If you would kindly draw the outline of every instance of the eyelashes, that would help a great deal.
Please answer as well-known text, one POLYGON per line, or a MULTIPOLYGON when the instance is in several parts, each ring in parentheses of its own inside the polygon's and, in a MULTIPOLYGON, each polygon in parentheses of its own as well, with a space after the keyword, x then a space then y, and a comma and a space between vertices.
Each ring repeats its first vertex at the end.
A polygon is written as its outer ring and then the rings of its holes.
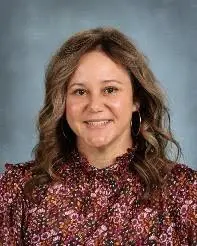
MULTIPOLYGON (((119 89, 113 86, 108 86, 110 87, 105 87, 103 90, 104 94, 115 94, 119 89)), ((80 88, 75 90, 71 93, 74 95, 82 96, 88 94, 88 91, 85 89, 80 89, 80 88)))
POLYGON ((104 91, 108 93, 106 94, 110 94, 115 93, 118 91, 118 88, 111 86, 104 89, 104 91))
POLYGON ((77 89, 73 91, 72 94, 76 95, 80 95, 81 96, 85 94, 85 89, 77 89))

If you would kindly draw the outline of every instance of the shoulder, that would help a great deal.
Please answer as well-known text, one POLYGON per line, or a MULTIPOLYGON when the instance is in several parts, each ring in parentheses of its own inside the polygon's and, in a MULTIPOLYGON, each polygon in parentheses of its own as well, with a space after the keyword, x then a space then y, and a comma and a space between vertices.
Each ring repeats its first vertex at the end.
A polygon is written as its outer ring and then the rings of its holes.
POLYGON ((175 163, 173 168, 171 169, 171 173, 174 177, 174 175, 177 177, 183 176, 184 177, 188 177, 186 178, 190 177, 192 180, 195 176, 196 178, 197 171, 191 168, 184 164, 176 163, 175 163))
POLYGON ((19 182, 19 179, 23 179, 26 176, 31 173, 32 168, 35 167, 35 161, 32 160, 27 162, 15 164, 6 163, 5 166, 5 170, 4 172, 0 174, 0 179, 1 181, 5 179, 14 179, 15 177, 17 178, 17 182, 19 182))
POLYGON ((196 235, 197 227, 197 216, 196 218, 197 210, 197 172, 183 164, 175 164, 167 176, 164 182, 164 189, 162 190, 162 194, 165 208, 173 215, 177 225, 180 229, 180 232, 187 236, 188 240, 194 243, 195 241, 197 244, 197 233, 196 235))
POLYGON ((172 210, 176 210, 176 211, 180 216, 184 211, 185 215, 192 217, 195 218, 194 214, 196 213, 197 205, 197 172, 194 170, 183 164, 175 164, 174 166, 165 178, 163 186, 162 195, 166 203, 172 210))
POLYGON ((10 164, 6 163, 5 165, 5 169, 4 173, 0 174, 0 193, 1 197, 10 197, 12 193, 12 196, 17 196, 17 194, 21 192, 25 184, 31 177, 31 171, 34 166, 35 166, 35 162, 33 161, 29 161, 29 162, 14 164, 10 164))
POLYGON ((187 192, 188 187, 189 188, 196 187, 197 183, 197 171, 194 170, 183 164, 179 164, 175 163, 173 167, 169 173, 166 176, 164 180, 164 186, 169 189, 171 187, 174 191, 178 192, 179 191, 183 191, 187 192))
POLYGON ((25 210, 27 206, 26 200, 24 194, 23 189, 26 182, 31 176, 31 170, 35 165, 34 161, 24 163, 16 164, 6 164, 4 173, 0 177, 0 241, 3 242, 3 245, 18 245, 22 243, 21 230, 23 222, 25 210))

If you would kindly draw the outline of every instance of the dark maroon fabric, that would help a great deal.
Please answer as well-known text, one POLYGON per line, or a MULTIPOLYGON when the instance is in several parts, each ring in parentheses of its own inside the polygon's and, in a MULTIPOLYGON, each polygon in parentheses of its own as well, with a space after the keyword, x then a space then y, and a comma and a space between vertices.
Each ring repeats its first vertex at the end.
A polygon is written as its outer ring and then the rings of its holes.
POLYGON ((6 245, 10 246, 19 245, 104 245, 197 245, 197 173, 184 165, 176 164, 166 179, 164 185, 159 188, 156 187, 148 200, 142 200, 144 189, 143 185, 137 173, 132 170, 132 164, 133 152, 129 148, 126 154, 116 158, 114 164, 106 168, 100 169, 96 168, 88 162, 86 158, 81 155, 75 150, 68 161, 60 163, 57 167, 57 171, 61 178, 59 181, 53 181, 48 184, 35 188, 32 199, 27 199, 23 190, 25 182, 31 177, 31 170, 34 165, 33 161, 28 163, 13 165, 7 165, 5 173, 1 175, 0 184, 0 245, 6 245))

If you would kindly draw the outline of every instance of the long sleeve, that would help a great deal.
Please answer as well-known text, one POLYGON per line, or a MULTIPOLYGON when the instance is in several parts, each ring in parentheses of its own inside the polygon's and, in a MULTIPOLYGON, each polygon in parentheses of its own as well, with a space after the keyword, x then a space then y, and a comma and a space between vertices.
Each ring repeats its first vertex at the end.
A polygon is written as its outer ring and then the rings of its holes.
POLYGON ((25 200, 23 192, 23 186, 25 179, 25 170, 24 165, 14 165, 6 164, 6 169, 5 173, 1 175, 0 182, 0 241, 2 246, 8 246, 23 245, 22 240, 23 236, 23 223, 25 207, 25 200))

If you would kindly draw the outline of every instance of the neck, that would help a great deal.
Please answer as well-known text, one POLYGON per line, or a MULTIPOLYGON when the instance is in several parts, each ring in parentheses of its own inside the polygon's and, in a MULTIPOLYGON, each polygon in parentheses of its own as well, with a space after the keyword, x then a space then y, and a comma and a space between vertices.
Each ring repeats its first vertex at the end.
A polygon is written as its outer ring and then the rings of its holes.
POLYGON ((125 143, 120 143, 120 142, 113 145, 101 147, 95 147, 89 146, 81 142, 78 142, 77 145, 79 152, 83 154, 87 159, 89 163, 98 168, 104 168, 113 164, 117 156, 121 156, 122 155, 126 152, 128 148, 132 148, 133 146, 132 140, 130 139, 131 140, 125 143))

